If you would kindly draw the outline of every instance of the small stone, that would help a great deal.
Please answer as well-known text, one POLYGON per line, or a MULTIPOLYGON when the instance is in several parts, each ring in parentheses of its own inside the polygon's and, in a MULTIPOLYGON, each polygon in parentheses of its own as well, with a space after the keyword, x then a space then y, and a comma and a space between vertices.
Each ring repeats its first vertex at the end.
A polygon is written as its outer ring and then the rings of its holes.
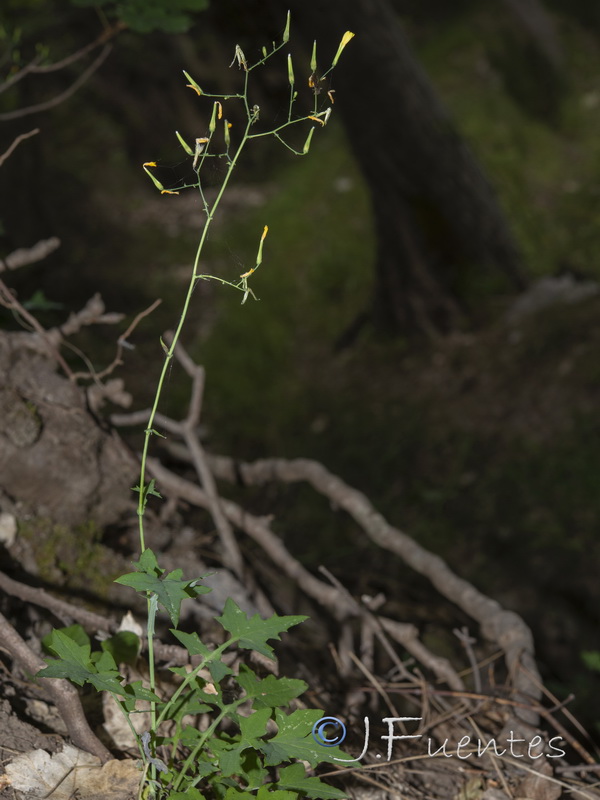
POLYGON ((17 522, 15 516, 9 513, 4 512, 0 514, 0 543, 4 545, 6 548, 10 548, 14 544, 17 533, 17 522))

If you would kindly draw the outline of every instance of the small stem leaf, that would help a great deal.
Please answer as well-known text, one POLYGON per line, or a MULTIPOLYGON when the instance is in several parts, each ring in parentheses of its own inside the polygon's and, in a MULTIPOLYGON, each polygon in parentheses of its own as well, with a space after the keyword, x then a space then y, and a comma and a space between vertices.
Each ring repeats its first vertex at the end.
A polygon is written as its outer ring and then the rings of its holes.
MULTIPOLYGON (((140 491, 140 486, 138 485, 132 487, 132 491, 139 493, 141 493, 142 497, 141 506, 144 511, 147 503, 147 501, 149 496, 155 496, 161 499, 163 499, 159 492, 155 489, 155 479, 151 479, 149 483, 140 491)), ((151 431, 146 431, 149 433, 151 431)))
POLYGON ((129 573, 116 579, 117 583, 128 586, 141 593, 149 593, 156 596, 157 600, 169 614, 175 628, 179 621, 180 606, 182 600, 210 592, 211 588, 198 584, 202 577, 207 577, 208 573, 195 580, 187 581, 182 580, 182 569, 177 569, 166 575, 159 565, 153 552, 150 548, 146 548, 141 555, 139 561, 133 564, 137 571, 133 573, 129 573))

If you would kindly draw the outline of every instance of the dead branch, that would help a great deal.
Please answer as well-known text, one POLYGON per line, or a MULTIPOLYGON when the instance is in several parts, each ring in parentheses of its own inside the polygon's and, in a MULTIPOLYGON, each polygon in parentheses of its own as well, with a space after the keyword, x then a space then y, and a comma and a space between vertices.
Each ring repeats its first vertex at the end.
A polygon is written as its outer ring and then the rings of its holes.
MULTIPOLYGON (((215 480, 207 462, 206 456, 197 433, 200 421, 205 379, 205 371, 203 367, 194 363, 179 342, 175 348, 175 356, 192 380, 192 390, 188 414, 180 426, 180 433, 188 449, 197 474, 209 498, 211 515, 214 521, 223 546, 224 564, 241 579, 243 572, 243 560, 231 526, 222 508, 215 480)), ((166 342, 171 343, 173 334, 169 331, 166 335, 166 342)))
MULTIPOLYGON (((123 407, 128 407, 132 400, 131 395, 125 391, 123 379, 116 379, 103 383, 104 378, 108 377, 119 366, 123 365, 123 350, 134 347, 126 341, 142 319, 154 311, 162 301, 158 298, 148 308, 137 314, 125 332, 119 337, 115 355, 111 363, 100 372, 96 372, 94 368, 85 355, 71 344, 67 343, 69 347, 77 352, 88 367, 88 372, 75 372, 72 380, 93 380, 94 384, 88 388, 88 400, 92 408, 96 411, 108 400, 123 407)), ((61 339, 65 336, 69 336, 78 331, 85 325, 100 324, 116 324, 123 319, 124 314, 118 313, 104 313, 105 307, 100 295, 96 294, 78 314, 73 314, 65 324, 56 329, 52 329, 51 333, 61 339)))
POLYGON ((476 643, 476 639, 470 636, 468 629, 467 630, 466 626, 461 629, 454 629, 453 632, 457 637, 465 649, 470 664, 473 677, 475 691, 480 693, 482 688, 480 672, 472 645, 476 643))
POLYGON ((105 45, 100 53, 91 65, 65 90, 51 99, 31 106, 0 114, 0 121, 8 121, 14 119, 18 119, 29 115, 45 111, 55 107, 65 101, 75 93, 98 69, 112 50, 112 45, 105 45))
POLYGON ((67 321, 58 328, 49 330, 49 334, 55 339, 60 339, 71 336, 77 333, 84 327, 99 324, 117 324, 124 318, 124 314, 115 312, 105 313, 105 306, 100 294, 96 293, 86 304, 83 309, 70 315, 67 321))
POLYGON ((4 282, 0 278, 0 304, 10 310, 16 311, 31 327, 39 336, 40 342, 44 343, 46 351, 50 353, 50 355, 62 368, 68 378, 73 381, 73 373, 52 341, 47 332, 36 319, 17 299, 13 292, 8 288, 4 282))
MULTIPOLYGON (((499 603, 483 594, 470 583, 454 574, 440 557, 428 551, 403 532, 389 524, 362 493, 349 486, 319 463, 306 459, 287 460, 281 459, 265 459, 249 464, 237 463, 232 459, 220 456, 210 456, 209 463, 216 477, 231 481, 241 479, 249 485, 275 481, 291 482, 306 481, 318 492, 349 513, 375 543, 401 557, 411 568, 428 578, 438 591, 477 621, 486 637, 498 643, 504 652, 507 666, 517 692, 536 700, 541 697, 541 682, 534 656, 533 637, 529 628, 516 613, 503 609, 499 603)), ((533 716, 523 720, 536 725, 537 715, 533 716)))
MULTIPOLYGON (((190 455, 200 481, 206 487, 204 480, 206 476, 204 468, 210 476, 209 484, 211 480, 215 495, 211 496, 207 490, 206 497, 210 499, 210 505, 206 507, 210 512, 225 550, 223 559, 226 566, 230 566, 229 561, 233 561, 237 564, 241 574, 243 564, 233 532, 227 520, 225 529, 220 528, 217 519, 226 518, 221 510, 219 498, 215 504, 216 487, 212 474, 206 465, 206 457, 194 427, 186 429, 185 423, 178 422, 158 412, 154 416, 155 424, 172 434, 182 437, 186 443, 186 454, 195 453, 195 458, 190 455), (195 450, 189 448, 189 443, 192 439, 196 441, 192 445, 195 450)), ((119 414, 111 415, 111 422, 118 426, 132 426, 146 423, 150 414, 150 408, 128 414, 119 414)))
MULTIPOLYGON (((197 433, 201 413, 205 374, 204 368, 194 363, 182 346, 178 344, 175 349, 175 356, 192 380, 192 388, 189 408, 185 419, 180 423, 159 413, 155 415, 156 423, 171 433, 179 436, 183 439, 199 479, 205 490, 209 503, 209 508, 223 547, 223 562, 240 579, 243 573, 243 560, 230 523, 222 508, 215 481, 207 462, 206 456, 197 433)), ((111 418, 114 424, 123 425, 135 425, 146 422, 150 414, 150 410, 128 415, 115 415, 111 418)), ((173 332, 167 332, 164 338, 168 345, 172 340, 173 332)))
MULTIPOLYGON (((43 589, 30 586, 10 578, 0 571, 0 589, 9 595, 48 610, 62 621, 65 617, 75 620, 90 632, 102 631, 113 634, 119 630, 119 623, 114 619, 97 614, 79 606, 55 597, 43 589)), ((189 664, 189 654, 186 649, 177 645, 167 645, 155 640, 153 649, 158 658, 176 664, 189 664)), ((142 638, 142 650, 147 650, 147 638, 142 638)))
POLYGON ((37 67, 42 59, 41 54, 38 54, 26 65, 11 76, 11 77, 0 84, 0 94, 10 89, 20 81, 36 67, 37 67))
POLYGON ((40 65, 41 56, 37 55, 30 63, 15 73, 8 79, 0 84, 0 94, 8 90, 19 82, 29 74, 45 74, 55 72, 61 70, 84 57, 86 55, 101 45, 107 42, 128 26, 121 21, 119 21, 112 26, 107 27, 95 40, 89 43, 73 53, 57 62, 45 65, 40 65))
MULTIPOLYGON (((267 522, 248 513, 234 502, 221 498, 221 505, 230 522, 245 532, 262 547, 276 565, 282 569, 310 597, 329 610, 339 622, 357 615, 355 600, 349 602, 346 597, 335 588, 317 579, 310 573, 289 553, 280 540, 269 528, 267 522)), ((210 499, 204 490, 165 468, 158 459, 148 458, 148 470, 157 480, 166 493, 173 494, 193 504, 206 509, 210 509, 210 499)), ((403 626, 396 622, 395 632, 397 639, 402 638, 402 645, 413 655, 431 668, 440 680, 451 681, 453 685, 463 685, 447 660, 432 655, 417 638, 416 629, 411 625, 403 626)))
MULTIPOLYGON (((124 318, 125 314, 114 312, 106 312, 104 303, 99 293, 93 296, 80 311, 71 313, 66 322, 56 327, 44 329, 37 320, 17 299, 15 295, 0 279, 0 304, 14 311, 28 323, 33 331, 20 335, 25 337, 26 346, 30 349, 47 355, 49 350, 52 357, 62 368, 71 381, 86 380, 93 380, 95 385, 91 388, 88 397, 91 407, 97 410, 107 399, 126 408, 131 402, 131 395, 124 390, 124 383, 120 378, 102 384, 102 380, 113 372, 115 368, 123 363, 122 358, 123 350, 129 346, 126 340, 141 320, 158 306, 161 301, 157 300, 147 309, 138 314, 118 341, 114 360, 103 370, 97 373, 84 353, 65 338, 75 335, 84 327, 99 324, 118 324, 124 318), (79 356, 88 365, 88 371, 74 373, 67 364, 60 353, 60 346, 65 346, 79 356)), ((58 239, 40 242, 30 250, 16 251, 9 257, 21 261, 15 266, 20 266, 42 257, 60 244, 58 239), (43 246, 57 243, 42 254, 43 246), (37 258, 33 259, 34 250, 38 252, 37 258)), ((0 273, 4 269, 0 260, 0 273)))
MULTIPOLYGON (((347 590, 325 567, 321 566, 319 569, 347 600, 348 605, 354 609, 355 614, 364 620, 363 635, 367 634, 376 637, 400 673, 409 677, 409 673, 388 642, 388 635, 409 652, 423 665, 457 691, 464 689, 464 684, 447 659, 436 656, 432 653, 420 642, 416 626, 408 623, 402 623, 376 615, 366 607, 358 603, 347 590)), ((370 665, 363 659, 363 663, 366 668, 370 665)))
MULTIPOLYGON (((66 725, 70 736, 75 745, 97 756, 103 762, 110 760, 112 756, 91 730, 84 715, 79 695, 74 686, 65 679, 52 678, 47 680, 44 684, 51 695, 66 725)), ((33 676, 47 665, 33 652, 4 616, 0 612, 0 645, 33 676)))
POLYGON ((94 613, 53 596, 41 588, 36 588, 10 578, 0 571, 0 589, 9 595, 17 597, 25 602, 35 604, 52 612, 58 619, 71 618, 78 621, 82 626, 95 631, 101 630, 112 633, 116 632, 118 625, 115 621, 94 613))
MULTIPOLYGON (((127 340, 142 319, 150 314, 161 304, 162 300, 157 299, 146 309, 138 313, 125 332, 121 335, 117 341, 117 350, 112 362, 103 370, 97 373, 92 372, 88 373, 76 373, 74 378, 78 379, 82 378, 93 377, 97 382, 102 380, 113 372, 115 368, 123 364, 122 355, 124 349, 133 349, 134 346, 130 344, 127 340)), ((102 321, 107 322, 106 317, 111 316, 110 324, 113 324, 116 316, 121 319, 123 315, 107 315, 102 321)))
POLYGON ((15 138, 11 144, 7 149, 0 157, 0 166, 9 158, 12 153, 21 142, 37 134, 41 131, 38 127, 26 133, 21 134, 15 138))
MULTIPOLYGON (((38 241, 32 248, 21 248, 11 253, 3 259, 0 259, 0 273, 9 270, 14 270, 28 265, 44 259, 51 253, 59 247, 61 243, 57 237, 52 237, 49 239, 38 241)), ((10 152, 11 148, 8 149, 2 158, 6 157, 10 152)), ((16 140, 11 146, 13 150, 16 140)), ((26 136, 32 135, 32 133, 26 136)), ((1 166, 2 160, 0 161, 1 166)))

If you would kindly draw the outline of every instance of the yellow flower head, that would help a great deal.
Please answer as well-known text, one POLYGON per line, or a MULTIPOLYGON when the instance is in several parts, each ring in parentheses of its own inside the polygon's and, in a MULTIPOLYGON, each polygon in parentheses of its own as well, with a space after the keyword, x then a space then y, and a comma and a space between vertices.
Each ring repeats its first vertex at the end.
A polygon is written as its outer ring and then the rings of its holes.
POLYGON ((343 36, 335 56, 332 63, 332 67, 335 67, 340 57, 342 52, 346 46, 351 40, 355 35, 352 31, 346 31, 343 36))

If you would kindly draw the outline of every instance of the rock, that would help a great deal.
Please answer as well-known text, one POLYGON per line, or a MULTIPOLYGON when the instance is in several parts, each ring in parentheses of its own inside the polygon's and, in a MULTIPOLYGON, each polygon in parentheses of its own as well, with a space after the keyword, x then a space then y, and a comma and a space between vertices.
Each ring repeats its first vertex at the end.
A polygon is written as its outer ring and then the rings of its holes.
POLYGON ((506 315, 506 322, 510 325, 518 324, 524 319, 533 315, 544 309, 557 305, 577 303, 598 294, 600 290, 600 285, 592 281, 580 281, 570 274, 565 274, 557 277, 545 277, 532 284, 527 291, 520 295, 511 306, 506 315))
POLYGON ((26 335, 0 332, 0 496, 10 499, 12 507, 2 509, 20 515, 47 517, 58 524, 75 525, 94 520, 100 527, 115 522, 125 510, 134 506, 131 487, 136 481, 137 463, 115 432, 103 429, 88 409, 84 390, 58 373, 55 365, 50 359, 28 347, 26 335))

